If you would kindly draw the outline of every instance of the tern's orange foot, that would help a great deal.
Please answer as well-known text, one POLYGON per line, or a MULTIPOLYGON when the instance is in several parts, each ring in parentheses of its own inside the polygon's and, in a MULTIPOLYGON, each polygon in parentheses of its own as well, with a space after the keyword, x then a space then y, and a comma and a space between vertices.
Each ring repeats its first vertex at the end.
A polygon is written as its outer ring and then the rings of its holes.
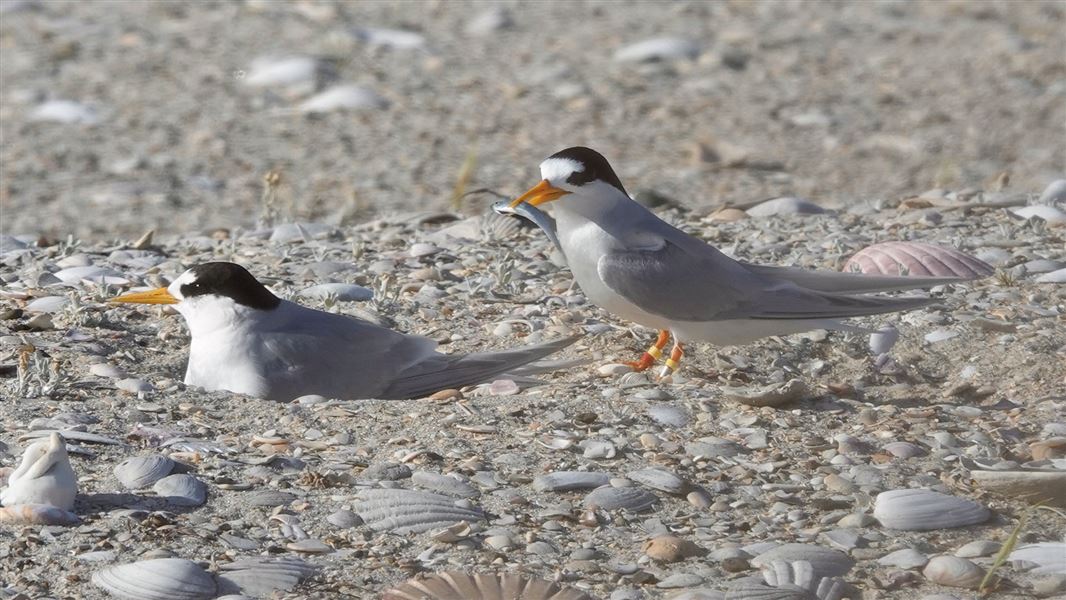
POLYGON ((669 340, 670 334, 668 330, 660 330, 656 342, 645 351, 639 360, 623 362, 637 372, 641 372, 646 370, 653 366, 656 360, 661 357, 663 349, 669 340))

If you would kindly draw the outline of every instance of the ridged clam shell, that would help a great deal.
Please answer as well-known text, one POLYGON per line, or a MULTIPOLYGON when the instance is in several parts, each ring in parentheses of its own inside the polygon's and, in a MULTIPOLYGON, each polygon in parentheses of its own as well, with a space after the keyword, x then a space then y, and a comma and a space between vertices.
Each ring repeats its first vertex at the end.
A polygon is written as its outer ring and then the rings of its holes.
POLYGON ((185 559, 175 558, 166 558, 143 561, 116 566, 101 570, 92 575, 93 584, 103 589, 115 597, 130 600, 208 600, 216 596, 217 586, 213 577, 196 563, 185 559))
POLYGON ((479 491, 470 485, 452 476, 425 471, 416 471, 412 473, 412 483, 419 487, 435 492, 451 496, 463 498, 469 498, 479 496, 479 491))
POLYGON ((960 527, 984 522, 992 515, 988 509, 975 502, 926 489, 904 489, 883 492, 876 497, 873 515, 885 528, 914 531, 919 531, 960 527))
POLYGON ((787 403, 801 400, 809 395, 809 388, 802 379, 793 379, 782 385, 776 385, 760 388, 725 388, 723 391, 725 398, 749 406, 762 407, 766 406, 773 407, 783 405, 787 403))
POLYGON ((361 500, 356 502, 353 509, 363 520, 366 525, 375 531, 391 531, 402 534, 414 532, 419 533, 448 526, 461 521, 471 522, 485 520, 484 515, 480 509, 458 506, 454 498, 438 494, 413 490, 397 489, 374 489, 360 492, 361 500))
POLYGON ((412 579, 384 593, 383 600, 577 600, 592 600, 592 597, 578 590, 562 586, 557 583, 515 574, 473 574, 464 572, 450 571, 412 579))
POLYGON ((162 478, 153 486, 153 490, 158 496, 163 497, 171 504, 178 506, 201 506, 206 502, 207 494, 206 485, 195 477, 187 474, 176 474, 162 478))
POLYGON ((1028 571, 1033 574, 1059 574, 1066 575, 1066 542, 1045 542, 1022 546, 1016 549, 1009 555, 1009 559, 1014 565, 1016 569, 1028 571))
POLYGON ((146 488, 172 473, 177 463, 168 457, 159 455, 130 457, 116 466, 113 471, 115 476, 124 487, 131 490, 146 488))
POLYGON ((0 523, 60 526, 70 526, 80 523, 80 518, 72 512, 54 506, 43 504, 18 504, 0 508, 0 523))
POLYGON ((819 545, 795 543, 791 543, 778 546, 760 554, 751 560, 752 565, 759 568, 765 567, 776 561, 796 562, 803 561, 810 564, 815 577, 832 577, 845 575, 854 565, 855 561, 842 552, 819 545))
POLYGON ((982 580, 985 574, 984 570, 969 560, 949 555, 933 557, 923 570, 923 575, 930 581, 944 586, 971 589, 976 589, 982 580))
POLYGON ((593 489, 607 484, 610 478, 607 473, 599 472, 569 471, 560 471, 539 476, 534 479, 533 484, 534 489, 538 491, 566 491, 588 489, 593 489))
POLYGON ((788 590, 794 587, 805 590, 820 600, 838 600, 843 596, 845 588, 841 580, 831 577, 818 577, 809 561, 791 561, 775 560, 766 565, 761 569, 764 580, 771 587, 788 590))
POLYGON ((273 597, 275 592, 292 590, 302 581, 315 573, 317 567, 298 558, 249 558, 222 565, 218 577, 219 593, 240 593, 259 598, 273 597))
POLYGON ((650 488, 672 494, 682 494, 687 488, 687 482, 675 474, 662 469, 652 468, 647 468, 631 472, 627 474, 627 478, 650 488))
POLYGON ((780 587, 768 586, 763 582, 753 578, 747 578, 731 583, 724 596, 725 600, 816 600, 809 591, 799 587, 791 585, 780 587))
POLYGON ((628 511, 639 512, 651 509, 658 500, 656 495, 644 489, 632 487, 615 487, 605 486, 592 491, 584 498, 583 505, 587 508, 598 508, 604 510, 614 510, 623 509, 628 511))
POLYGON ((954 249, 920 242, 885 242, 868 246, 848 259, 842 269, 845 273, 857 271, 868 274, 897 276, 905 273, 909 276, 957 277, 970 279, 989 276, 994 272, 994 268, 985 262, 954 249))
POLYGON ((986 471, 974 470, 969 474, 979 488, 987 490, 997 495, 1026 501, 1032 504, 1042 503, 1049 506, 1066 507, 1066 471, 986 471))

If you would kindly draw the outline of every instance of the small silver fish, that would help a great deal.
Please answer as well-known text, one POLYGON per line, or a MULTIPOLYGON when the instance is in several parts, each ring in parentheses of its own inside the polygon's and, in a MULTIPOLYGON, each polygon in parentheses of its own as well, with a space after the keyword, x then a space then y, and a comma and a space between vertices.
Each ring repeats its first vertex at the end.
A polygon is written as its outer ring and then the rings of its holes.
POLYGON ((510 205, 512 201, 506 200, 500 200, 492 205, 493 210, 498 214, 518 216, 527 219, 541 229, 558 250, 562 253, 562 249, 556 233, 556 224, 554 219, 550 216, 529 203, 524 202, 513 208, 510 205))

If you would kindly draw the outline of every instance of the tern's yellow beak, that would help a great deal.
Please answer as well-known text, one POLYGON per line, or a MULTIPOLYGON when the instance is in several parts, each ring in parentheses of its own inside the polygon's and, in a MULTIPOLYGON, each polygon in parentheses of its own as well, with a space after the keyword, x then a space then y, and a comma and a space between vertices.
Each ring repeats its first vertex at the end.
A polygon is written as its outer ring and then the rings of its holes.
POLYGON ((110 299, 110 302, 117 303, 159 304, 175 304, 180 301, 168 292, 167 287, 162 287, 153 290, 127 294, 110 299))
POLYGON ((554 187, 546 180, 542 181, 518 198, 510 204, 511 208, 517 207, 521 203, 526 202, 534 206, 555 200, 564 195, 571 193, 554 187))

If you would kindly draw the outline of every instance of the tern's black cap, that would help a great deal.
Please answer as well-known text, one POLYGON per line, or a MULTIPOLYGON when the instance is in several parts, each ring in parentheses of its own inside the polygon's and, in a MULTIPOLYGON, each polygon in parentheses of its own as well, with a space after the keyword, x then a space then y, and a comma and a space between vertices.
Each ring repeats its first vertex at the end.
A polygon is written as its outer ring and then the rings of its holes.
POLYGON ((580 186, 596 180, 600 180, 613 186, 624 194, 628 195, 621 182, 608 162, 600 153, 588 147, 576 146, 559 151, 548 158, 570 160, 583 165, 584 169, 573 173, 566 180, 570 185, 580 186))
POLYGON ((192 267, 190 271, 196 276, 192 282, 182 285, 179 290, 183 298, 212 294, 227 297, 242 305, 257 309, 268 310, 276 308, 282 301, 274 295, 243 267, 234 263, 224 262, 210 262, 192 267))

